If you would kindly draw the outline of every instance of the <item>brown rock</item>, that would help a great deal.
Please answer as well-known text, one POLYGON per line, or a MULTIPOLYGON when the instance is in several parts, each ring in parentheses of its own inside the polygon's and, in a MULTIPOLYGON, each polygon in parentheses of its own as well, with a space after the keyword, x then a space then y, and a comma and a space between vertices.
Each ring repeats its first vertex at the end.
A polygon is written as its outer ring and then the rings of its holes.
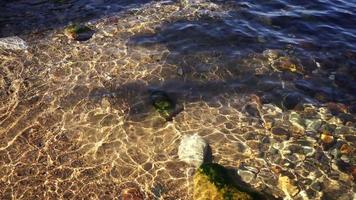
POLYGON ((344 104, 338 103, 327 103, 326 105, 328 109, 329 109, 331 113, 336 114, 341 113, 345 113, 347 112, 347 108, 344 104))
POLYGON ((334 142, 334 137, 331 135, 324 133, 322 133, 320 139, 321 137, 321 141, 325 144, 330 144, 334 142))
POLYGON ((352 172, 352 176, 355 183, 356 181, 356 167, 353 167, 352 170, 351 174, 352 172))
POLYGON ((343 154, 351 154, 353 150, 352 147, 346 144, 343 144, 340 148, 340 153, 343 154))
POLYGON ((271 168, 271 169, 275 174, 279 175, 281 173, 282 169, 282 168, 276 165, 273 165, 271 168))
POLYGON ((285 193, 287 197, 292 197, 296 196, 299 192, 300 191, 298 187, 294 185, 291 179, 287 176, 279 176, 278 183, 278 187, 285 193))
POLYGON ((288 131, 280 127, 273 127, 272 129, 272 133, 275 135, 285 135, 289 136, 290 134, 288 131))
POLYGON ((120 196, 121 198, 118 199, 122 200, 144 200, 144 197, 140 190, 136 188, 127 188, 122 190, 120 196))

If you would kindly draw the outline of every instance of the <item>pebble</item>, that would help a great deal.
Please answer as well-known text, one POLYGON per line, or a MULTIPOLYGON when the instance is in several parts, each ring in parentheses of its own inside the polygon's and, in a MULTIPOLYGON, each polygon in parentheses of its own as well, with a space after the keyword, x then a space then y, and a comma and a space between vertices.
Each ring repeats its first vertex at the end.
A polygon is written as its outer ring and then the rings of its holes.
POLYGON ((192 135, 187 135, 183 136, 180 144, 178 149, 178 153, 179 159, 187 163, 196 167, 199 167, 206 159, 208 148, 208 143, 200 136, 196 134, 192 135))
POLYGON ((245 183, 250 183, 255 179, 256 175, 252 172, 247 170, 243 170, 239 169, 238 171, 238 175, 241 177, 242 181, 247 182, 245 183))
POLYGON ((181 67, 180 66, 177 70, 177 74, 180 76, 183 76, 184 74, 183 68, 181 67))
POLYGON ((287 176, 281 176, 280 174, 278 181, 278 186, 285 194, 288 198, 290 198, 296 196, 299 192, 300 191, 298 187, 294 185, 291 179, 287 176))
POLYGON ((321 191, 322 186, 320 182, 313 182, 315 183, 311 184, 311 186, 310 186, 313 190, 317 191, 321 191))
POLYGON ((291 124, 301 130, 304 130, 304 121, 299 114, 295 112, 291 112, 289 116, 289 120, 291 124))
POLYGON ((328 134, 322 133, 320 139, 321 137, 321 141, 326 144, 330 144, 334 142, 334 137, 333 136, 328 134))
POLYGON ((279 127, 273 127, 271 131, 274 135, 285 135, 289 136, 290 134, 288 131, 283 128, 279 127))
POLYGON ((0 48, 15 50, 26 50, 28 47, 27 43, 24 40, 17 36, 12 36, 14 37, 8 37, 0 38, 0 48))
POLYGON ((353 151, 352 147, 348 146, 350 145, 344 144, 340 147, 340 153, 345 154, 351 154, 352 150, 353 151))
POLYGON ((79 41, 84 41, 88 40, 93 36, 94 32, 94 30, 93 30, 87 26, 78 24, 72 24, 65 28, 64 33, 69 39, 79 41))
POLYGON ((345 155, 342 155, 340 158, 341 160, 347 163, 351 162, 350 161, 349 157, 345 155))
POLYGON ((305 121, 306 129, 307 131, 311 131, 316 132, 318 131, 322 124, 322 120, 318 119, 306 119, 305 121))
POLYGON ((299 104, 301 100, 301 96, 299 94, 293 93, 289 93, 291 94, 287 94, 283 99, 282 104, 285 109, 289 110, 293 109, 299 104))
POLYGON ((320 137, 322 144, 323 149, 326 151, 330 149, 336 142, 335 138, 331 135, 326 133, 322 133, 320 137))

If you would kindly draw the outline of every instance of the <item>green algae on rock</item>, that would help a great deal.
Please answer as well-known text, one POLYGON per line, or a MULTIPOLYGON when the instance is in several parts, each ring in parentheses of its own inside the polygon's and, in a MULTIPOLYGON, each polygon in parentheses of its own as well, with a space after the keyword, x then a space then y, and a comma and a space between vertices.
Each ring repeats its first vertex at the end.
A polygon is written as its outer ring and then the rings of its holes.
POLYGON ((90 39, 92 36, 94 32, 92 29, 87 26, 78 24, 72 24, 65 28, 64 33, 69 39, 80 41, 84 41, 90 39))
POLYGON ((194 193, 193 195, 195 200, 209 199, 213 200, 250 200, 254 199, 249 193, 242 191, 236 187, 228 173, 227 169, 219 164, 213 163, 205 163, 207 164, 202 164, 195 174, 194 177, 194 193))
POLYGON ((173 101, 165 92, 161 91, 155 91, 151 93, 150 98, 151 101, 154 107, 158 113, 167 120, 171 120, 171 119, 173 116, 175 109, 175 104, 173 101))

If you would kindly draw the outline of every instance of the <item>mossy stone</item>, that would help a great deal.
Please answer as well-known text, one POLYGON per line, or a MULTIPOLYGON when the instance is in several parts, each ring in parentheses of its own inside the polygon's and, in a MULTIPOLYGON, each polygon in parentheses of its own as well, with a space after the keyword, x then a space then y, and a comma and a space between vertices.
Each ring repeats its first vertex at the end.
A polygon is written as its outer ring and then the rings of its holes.
POLYGON ((197 171, 194 177, 194 199, 197 200, 207 199, 216 200, 252 200, 253 198, 249 193, 242 191, 235 185, 230 177, 226 168, 218 164, 214 163, 206 163, 201 165, 201 166, 197 171))
POLYGON ((152 91, 150 98, 153 105, 157 112, 158 112, 162 115, 161 116, 168 120, 172 117, 172 115, 174 112, 175 108, 175 104, 173 101, 165 92, 161 91, 154 91, 153 93, 152 91))
POLYGON ((227 170, 222 166, 218 164, 214 163, 209 163, 207 164, 203 164, 198 170, 199 172, 208 176, 210 181, 213 183, 220 189, 226 185, 231 184, 231 180, 229 176, 228 175, 227 170))
POLYGON ((78 41, 82 41, 90 39, 93 34, 94 31, 90 28, 88 26, 77 24, 72 24, 65 28, 64 33, 69 39, 78 40, 78 41))

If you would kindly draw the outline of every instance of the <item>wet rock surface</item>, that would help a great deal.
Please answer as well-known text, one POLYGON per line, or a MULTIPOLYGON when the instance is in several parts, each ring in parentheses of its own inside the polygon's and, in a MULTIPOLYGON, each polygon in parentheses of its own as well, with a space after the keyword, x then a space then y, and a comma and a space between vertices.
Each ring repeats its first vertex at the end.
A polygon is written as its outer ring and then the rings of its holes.
POLYGON ((79 24, 74 24, 70 25, 64 29, 64 33, 69 39, 79 41, 85 41, 90 39, 94 33, 94 30, 85 25, 79 24))
POLYGON ((209 146, 208 144, 201 136, 197 135, 193 135, 189 136, 190 135, 186 135, 184 136, 183 136, 179 146, 178 149, 178 153, 179 159, 183 161, 196 167, 198 167, 206 161, 207 161, 209 155, 208 154, 208 150, 209 146))
POLYGON ((240 191, 233 183, 231 179, 228 174, 227 170, 222 165, 210 163, 212 164, 204 164, 199 168, 194 176, 194 193, 193 197, 197 200, 208 199, 214 199, 219 200, 228 199, 251 200, 254 198, 247 193, 240 191))
POLYGON ((24 40, 17 36, 12 36, 14 37, 8 37, 0 38, 0 48, 6 49, 17 50, 26 50, 28 47, 27 43, 24 40))

